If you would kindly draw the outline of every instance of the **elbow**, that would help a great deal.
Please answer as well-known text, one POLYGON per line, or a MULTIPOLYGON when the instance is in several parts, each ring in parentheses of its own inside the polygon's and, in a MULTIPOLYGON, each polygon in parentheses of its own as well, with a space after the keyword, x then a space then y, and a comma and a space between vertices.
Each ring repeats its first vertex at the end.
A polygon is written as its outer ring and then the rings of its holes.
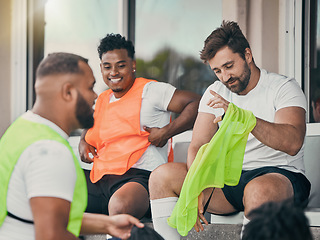
POLYGON ((191 142, 188 148, 187 163, 187 168, 188 170, 191 166, 198 151, 201 146, 202 145, 198 145, 194 144, 191 142))
POLYGON ((304 141, 298 140, 291 142, 288 143, 288 147, 285 149, 287 149, 286 153, 291 156, 295 156, 301 149, 303 145, 304 141))

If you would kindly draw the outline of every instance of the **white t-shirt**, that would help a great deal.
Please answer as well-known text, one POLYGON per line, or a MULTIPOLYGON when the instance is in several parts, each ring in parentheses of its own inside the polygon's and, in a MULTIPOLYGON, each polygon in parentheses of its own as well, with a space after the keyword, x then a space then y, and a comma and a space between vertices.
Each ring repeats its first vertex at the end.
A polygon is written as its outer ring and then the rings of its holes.
MULTIPOLYGON (((206 105, 212 96, 208 90, 213 90, 219 94, 228 101, 233 103, 240 108, 252 111, 255 116, 262 119, 270 122, 274 122, 275 113, 280 109, 287 107, 295 106, 300 107, 306 110, 307 108, 306 98, 296 80, 274 73, 269 73, 265 70, 261 69, 261 74, 257 86, 245 95, 239 95, 232 92, 228 89, 219 80, 210 85, 204 94, 200 102, 199 108, 199 112, 211 113, 217 116, 223 115, 224 109, 214 109, 206 105)), ((303 161, 304 145, 299 152, 295 156, 291 156, 283 152, 275 150, 265 145, 258 140, 250 133, 248 139, 244 156, 243 169, 248 170, 266 166, 275 166, 296 172, 300 172, 304 173, 304 163, 303 161)))
MULTIPOLYGON (((8 187, 7 202, 7 210, 18 217, 28 220, 33 220, 32 212, 29 203, 30 198, 35 197, 54 197, 64 199, 71 202, 73 197, 73 193, 76 180, 76 172, 72 155, 69 150, 64 144, 51 140, 42 140, 34 143, 26 148, 20 157, 12 173, 8 187)), ((0 240, 35 240, 34 225, 25 223, 7 216, 0 228, 0 240)), ((21 117, 31 121, 47 125, 60 134, 63 138, 67 139, 68 135, 63 130, 53 123, 29 111, 21 117)))
MULTIPOLYGON (((143 131, 143 126, 152 127, 157 127, 161 128, 167 125, 170 121, 170 112, 166 111, 168 106, 176 89, 176 88, 171 85, 167 83, 159 82, 150 82, 145 85, 143 90, 142 97, 141 109, 140 114, 140 126, 143 131)), ((160 165, 167 162, 168 148, 168 144, 161 148, 150 145, 141 157, 131 168, 137 168, 152 171, 160 165)), ((117 101, 117 100, 112 93, 110 100, 110 102, 117 101)))

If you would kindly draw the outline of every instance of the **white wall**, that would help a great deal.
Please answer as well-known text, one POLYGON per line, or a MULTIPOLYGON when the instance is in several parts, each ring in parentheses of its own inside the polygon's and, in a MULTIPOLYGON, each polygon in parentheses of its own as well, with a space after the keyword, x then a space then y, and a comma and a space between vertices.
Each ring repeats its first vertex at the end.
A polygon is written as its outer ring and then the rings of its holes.
POLYGON ((0 78, 0 115, 1 113, 0 122, 0 138, 10 123, 11 113, 10 107, 11 103, 10 99, 11 83, 11 22, 11 0, 0 0, 0 44, 0 73, 1 71, 0 78))
POLYGON ((223 19, 228 20, 233 20, 238 22, 244 34, 247 38, 250 44, 253 54, 254 59, 258 67, 264 68, 270 71, 275 72, 279 72, 279 0, 223 0, 223 19))

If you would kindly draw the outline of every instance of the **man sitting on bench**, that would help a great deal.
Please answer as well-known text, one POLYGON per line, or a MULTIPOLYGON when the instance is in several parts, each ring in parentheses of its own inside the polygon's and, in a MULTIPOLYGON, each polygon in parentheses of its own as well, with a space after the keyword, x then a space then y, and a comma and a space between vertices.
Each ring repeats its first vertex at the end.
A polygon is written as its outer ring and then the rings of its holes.
POLYGON ((303 146, 306 128, 305 115, 307 106, 305 97, 296 80, 260 69, 255 64, 251 50, 247 40, 241 31, 237 23, 224 21, 221 26, 212 32, 206 40, 201 55, 201 59, 210 66, 220 80, 215 82, 207 89, 202 98, 199 107, 199 112, 194 126, 192 140, 188 150, 187 164, 181 163, 168 163, 157 168, 150 176, 150 194, 154 228, 166 239, 174 240, 180 237, 176 230, 167 225, 167 220, 178 199, 184 179, 200 147, 210 141, 218 130, 223 112, 227 112, 230 102, 242 109, 251 111, 256 119, 256 124, 249 135, 245 149, 241 177, 237 186, 226 185, 222 188, 207 188, 198 196, 198 217, 194 226, 197 231, 204 229, 200 221, 208 222, 204 217, 204 206, 208 204, 207 212, 218 214, 229 214, 244 210, 244 226, 248 221, 247 216, 250 211, 269 201, 279 201, 293 197, 295 203, 307 202, 310 190, 310 184, 304 173, 304 166, 303 159, 304 151, 303 146))

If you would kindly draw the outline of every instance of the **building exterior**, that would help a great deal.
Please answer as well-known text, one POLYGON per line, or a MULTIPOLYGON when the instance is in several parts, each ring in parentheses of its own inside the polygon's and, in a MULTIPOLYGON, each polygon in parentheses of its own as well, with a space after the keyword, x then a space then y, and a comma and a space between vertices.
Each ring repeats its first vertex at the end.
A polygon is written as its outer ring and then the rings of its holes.
MULTIPOLYGON (((308 115, 308 135, 320 135, 320 123, 313 123, 312 115, 311 100, 312 89, 319 84, 317 72, 317 42, 319 22, 317 15, 318 4, 317 0, 217 0, 206 6, 210 1, 203 0, 195 1, 199 5, 203 4, 203 8, 209 8, 213 15, 219 15, 219 21, 223 19, 237 21, 250 42, 256 64, 260 67, 289 76, 295 77, 307 96, 310 111, 308 115), (216 8, 211 5, 216 3, 220 6, 216 8)), ((0 126, 0 137, 11 122, 26 110, 31 108, 34 101, 34 95, 33 86, 35 69, 45 53, 46 31, 46 6, 51 0, 0 0, 0 63, 0 107, 1 111, 0 126)), ((148 1, 138 0, 104 0, 109 5, 100 12, 106 15, 112 12, 117 15, 112 31, 116 31, 135 41, 136 48, 140 45, 139 26, 141 19, 140 7, 146 5, 148 1)), ((164 75, 173 84, 180 75, 182 63, 176 65, 174 55, 171 51, 170 63, 168 68, 171 72, 164 75), (176 75, 171 76, 174 71, 176 75)), ((165 0, 153 0, 152 10, 160 9, 165 0)), ((182 10, 186 8, 181 1, 176 0, 169 3, 182 10)), ((205 86, 197 87, 191 82, 189 88, 201 90, 205 86)), ((207 25, 207 21, 201 24, 201 19, 195 17, 194 21, 198 21, 199 25, 207 25)), ((152 41, 157 42, 158 38, 154 34, 150 34, 152 41)), ((183 2, 192 4, 192 0, 187 0, 183 2)), ((90 5, 101 1, 91 1, 90 5)), ((87 1, 78 1, 79 5, 87 1)), ((90 13, 87 17, 90 22, 90 13)), ((159 31, 161 26, 156 26, 159 31)), ((73 11, 77 11, 76 5, 73 11)), ((64 24, 76 24, 67 22, 64 24)), ((197 47, 200 51, 202 46, 197 47)), ((211 15, 203 13, 204 16, 211 15)), ((177 82, 179 88, 181 83, 177 82)), ((203 37, 198 36, 203 41, 203 37)))

